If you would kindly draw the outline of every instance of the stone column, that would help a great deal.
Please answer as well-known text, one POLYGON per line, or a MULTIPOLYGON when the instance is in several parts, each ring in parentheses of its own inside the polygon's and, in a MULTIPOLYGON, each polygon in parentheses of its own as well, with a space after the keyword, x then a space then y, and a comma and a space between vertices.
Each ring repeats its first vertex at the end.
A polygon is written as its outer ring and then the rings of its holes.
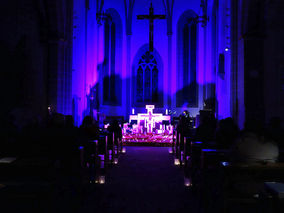
POLYGON ((131 40, 132 36, 131 34, 127 34, 126 37, 126 73, 126 93, 125 104, 126 116, 131 113, 130 112, 132 103, 133 90, 132 92, 132 78, 131 61, 131 40))
POLYGON ((170 33, 172 32, 168 33, 168 73, 166 73, 167 77, 167 82, 164 82, 167 84, 166 87, 164 85, 164 88, 167 88, 166 92, 165 90, 164 104, 165 106, 173 108, 175 106, 172 106, 172 100, 170 99, 173 99, 172 94, 172 81, 170 76, 172 75, 172 33, 170 33))
POLYGON ((205 32, 204 27, 203 27, 201 22, 196 26, 198 27, 197 32, 197 58, 196 56, 197 64, 197 69, 196 76, 197 74, 198 92, 198 106, 201 110, 203 107, 204 99, 205 79, 205 32))

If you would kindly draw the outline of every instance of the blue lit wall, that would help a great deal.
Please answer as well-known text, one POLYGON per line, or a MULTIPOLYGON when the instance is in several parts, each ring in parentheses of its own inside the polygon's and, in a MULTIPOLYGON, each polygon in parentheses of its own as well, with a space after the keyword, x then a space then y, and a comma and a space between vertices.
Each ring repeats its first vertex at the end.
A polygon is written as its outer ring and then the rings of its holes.
MULTIPOLYGON (((217 10, 214 9, 214 0, 207 1, 206 10, 202 5, 202 1, 188 1, 178 0, 174 1, 172 17, 172 35, 167 35, 168 29, 167 20, 154 20, 154 44, 155 52, 160 58, 162 68, 159 78, 159 90, 163 100, 163 106, 156 110, 164 112, 167 108, 176 111, 176 116, 180 114, 184 109, 188 109, 194 117, 203 107, 204 99, 215 97, 217 101, 217 114, 219 118, 223 118, 231 116, 230 97, 231 90, 230 71, 230 51, 225 51, 225 47, 229 47, 230 42, 228 36, 230 32, 230 16, 226 16, 229 6, 228 1, 219 1, 219 6, 217 10), (178 77, 181 71, 178 64, 179 57, 178 46, 177 26, 182 14, 189 10, 194 12, 197 16, 208 16, 209 20, 203 27, 201 22, 197 25, 196 80, 198 87, 198 103, 196 107, 176 107, 176 95, 180 87, 178 77), (218 72, 219 54, 225 54, 224 76, 221 76, 218 72), (216 17, 215 22, 212 22, 214 16, 216 17), (214 10, 218 12, 213 13, 214 10)), ((131 35, 127 35, 126 28, 127 23, 126 18, 124 0, 105 0, 101 11, 96 8, 96 1, 90 1, 89 9, 86 9, 84 1, 78 0, 74 0, 74 24, 73 57, 72 89, 73 99, 73 112, 78 125, 84 116, 90 113, 91 108, 89 99, 92 88, 96 88, 97 102, 98 106, 96 110, 106 115, 117 115, 126 117, 130 114, 133 107, 133 95, 135 94, 132 90, 134 82, 133 79, 133 74, 137 61, 137 54, 149 43, 149 22, 145 20, 137 20, 136 16, 149 13, 150 1, 136 0, 133 9, 131 35), (105 37, 103 24, 99 26, 95 18, 98 11, 109 13, 112 17, 116 17, 115 22, 121 19, 121 32, 116 33, 115 60, 115 73, 121 81, 121 104, 116 106, 108 105, 103 103, 103 88, 102 84, 105 67, 106 56, 105 51, 105 37)), ((162 0, 153 0, 154 14, 167 14, 162 0)), ((169 4, 173 1, 169 0, 169 4)), ((142 108, 137 110, 145 110, 142 108)))

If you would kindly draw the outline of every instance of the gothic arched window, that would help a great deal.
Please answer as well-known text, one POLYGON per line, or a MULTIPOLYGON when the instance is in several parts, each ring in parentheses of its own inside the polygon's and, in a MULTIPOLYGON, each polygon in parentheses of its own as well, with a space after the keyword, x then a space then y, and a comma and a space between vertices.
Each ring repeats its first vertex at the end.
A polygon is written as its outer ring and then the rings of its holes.
POLYGON ((158 74, 159 72, 157 66, 157 62, 153 55, 153 54, 148 51, 146 51, 146 52, 140 59, 138 64, 137 75, 137 83, 136 87, 137 91, 136 102, 139 103, 156 103, 159 101, 158 98, 158 74))
POLYGON ((122 25, 120 17, 118 13, 113 9, 107 9, 107 13, 109 17, 105 20, 104 25, 104 52, 103 71, 102 75, 103 79, 103 89, 102 87, 103 94, 103 105, 113 105, 117 106, 121 105, 121 95, 122 91, 121 88, 121 84, 122 84, 120 75, 121 73, 121 58, 122 29, 122 25))
POLYGON ((115 89, 115 52, 116 48, 115 43, 116 38, 115 37, 115 24, 109 20, 106 20, 104 27, 105 33, 105 52, 104 50, 105 56, 105 69, 103 83, 103 96, 104 104, 115 104, 116 102, 115 89))
POLYGON ((177 28, 178 36, 178 42, 177 40, 178 48, 177 54, 178 70, 178 77, 177 75, 178 82, 178 86, 179 86, 177 94, 177 107, 187 106, 188 107, 197 107, 197 101, 198 87, 196 79, 197 60, 196 56, 197 50, 197 25, 195 17, 196 17, 195 13, 191 11, 186 11, 180 18, 178 22, 178 30, 177 28))

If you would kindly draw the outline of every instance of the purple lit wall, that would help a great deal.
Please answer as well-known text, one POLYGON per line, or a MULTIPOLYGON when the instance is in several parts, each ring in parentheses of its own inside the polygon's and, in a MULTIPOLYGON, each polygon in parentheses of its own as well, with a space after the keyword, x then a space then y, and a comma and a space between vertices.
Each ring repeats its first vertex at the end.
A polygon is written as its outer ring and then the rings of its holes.
POLYGON ((88 109, 86 97, 90 89, 97 81, 98 76, 96 67, 98 59, 96 52, 97 48, 97 40, 96 9, 91 2, 89 6, 89 9, 85 7, 85 1, 74 1, 74 19, 73 23, 74 27, 73 36, 73 64, 72 83, 73 105, 73 113, 75 116, 75 121, 77 125, 81 123, 83 116, 89 113, 87 111, 88 109))
MULTIPOLYGON (((85 2, 80 0, 74 0, 74 22, 73 57, 72 90, 73 98, 73 111, 77 125, 80 124, 84 115, 90 114, 90 106, 88 100, 91 89, 98 85, 97 89, 99 106, 96 110, 101 114, 123 116, 127 119, 133 107, 135 93, 134 88, 137 65, 139 58, 147 48, 149 40, 149 22, 145 20, 137 20, 136 16, 149 13, 150 1, 136 0, 132 11, 129 5, 129 1, 117 0, 97 1, 103 5, 101 12, 94 1, 90 1, 88 8, 86 8, 85 2), (105 62, 107 61, 104 22, 100 26, 96 19, 96 13, 108 13, 115 24, 115 54, 115 63, 115 73, 121 81, 121 103, 114 105, 104 104, 103 91, 103 82, 106 68, 105 62), (126 17, 125 8, 127 8, 127 17, 132 16, 132 24, 126 17)), ((215 25, 210 21, 204 24, 200 21, 197 25, 196 60, 196 81, 198 89, 197 103, 196 107, 177 107, 176 95, 181 86, 180 81, 181 69, 178 61, 181 56, 178 50, 178 23, 185 11, 191 11, 198 16, 209 16, 209 20, 212 20, 214 4, 213 0, 208 1, 206 10, 202 6, 202 1, 184 1, 180 0, 174 2, 172 13, 172 26, 165 20, 154 20, 154 55, 158 58, 159 74, 159 90, 163 100, 163 106, 158 108, 157 112, 165 112, 166 108, 175 111, 177 117, 184 109, 188 109, 193 116, 197 115, 203 107, 204 99, 216 96, 218 103, 218 118, 224 118, 231 115, 230 108, 230 51, 224 51, 230 41, 225 39, 230 30, 226 25, 231 17, 225 15, 229 6, 225 1, 221 1, 217 13, 215 25), (222 80, 218 75, 218 57, 221 52, 225 55, 225 75, 222 80)), ((153 0, 154 14, 166 14, 165 6, 161 0, 153 0)), ((144 112, 144 106, 136 111, 144 112)), ((169 6, 174 1, 168 0, 169 6)))

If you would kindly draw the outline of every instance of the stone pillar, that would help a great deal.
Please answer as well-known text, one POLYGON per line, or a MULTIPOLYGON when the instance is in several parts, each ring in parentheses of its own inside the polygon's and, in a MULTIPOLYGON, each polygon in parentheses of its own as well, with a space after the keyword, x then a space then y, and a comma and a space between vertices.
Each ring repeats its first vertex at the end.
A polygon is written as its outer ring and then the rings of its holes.
POLYGON ((198 108, 202 109, 203 108, 204 98, 205 80, 205 32, 204 27, 203 27, 201 22, 199 22, 197 26, 198 27, 197 32, 198 30, 197 37, 197 71, 196 76, 197 74, 198 92, 198 108))
MULTIPOLYGON (((104 19, 101 19, 102 23, 100 24, 98 24, 97 31, 98 32, 97 37, 97 72, 98 76, 97 78, 99 83, 98 90, 98 98, 99 102, 98 106, 100 107, 102 105, 103 101, 103 70, 104 68, 103 63, 105 59, 105 40, 104 23, 104 19)), ((97 110, 100 111, 100 109, 97 110)))
POLYGON ((132 103, 133 94, 132 87, 132 77, 131 60, 131 39, 132 35, 131 34, 127 34, 129 35, 126 35, 126 49, 127 47, 126 54, 126 95, 125 93, 126 97, 125 103, 126 115, 124 116, 128 116, 128 114, 130 114, 131 107, 132 103))
POLYGON ((166 86, 163 87, 168 89, 165 92, 164 104, 167 108, 168 107, 174 108, 174 106, 172 106, 172 99, 175 98, 171 95, 173 94, 172 87, 172 81, 171 77, 172 73, 172 33, 168 33, 168 72, 166 73, 167 77, 166 86))
MULTIPOLYGON (((206 59, 205 61, 206 65, 205 70, 206 88, 205 95, 205 99, 212 98, 215 96, 215 82, 216 84, 215 75, 215 71, 214 66, 215 64, 213 56, 212 39, 212 26, 212 20, 211 22, 209 21, 206 26, 205 31, 205 45, 206 49, 205 54, 206 59)), ((212 18, 212 13, 213 1, 211 0, 207 2, 207 11, 206 16, 212 18)))

